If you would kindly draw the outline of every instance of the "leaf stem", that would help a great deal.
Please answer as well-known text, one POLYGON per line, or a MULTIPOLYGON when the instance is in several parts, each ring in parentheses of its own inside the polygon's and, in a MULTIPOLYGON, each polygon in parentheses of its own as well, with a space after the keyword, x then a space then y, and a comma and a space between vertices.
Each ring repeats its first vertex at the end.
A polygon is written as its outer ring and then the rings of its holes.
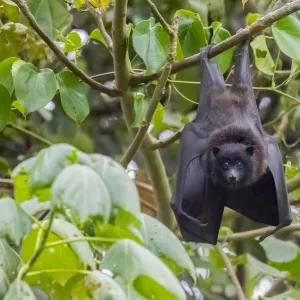
POLYGON ((49 243, 45 244, 44 247, 45 248, 53 247, 64 244, 70 244, 70 243, 87 241, 92 242, 98 242, 112 244, 120 240, 118 239, 109 238, 99 237, 79 237, 77 238, 67 239, 49 243))
POLYGON ((237 292, 237 296, 238 300, 246 300, 246 298, 243 291, 239 281, 235 273, 235 271, 232 264, 230 260, 219 244, 216 245, 216 250, 218 251, 224 262, 230 278, 235 287, 237 292))
POLYGON ((49 219, 47 223, 47 228, 43 227, 41 230, 41 235, 40 239, 37 239, 37 243, 36 248, 32 256, 26 264, 22 266, 18 274, 18 279, 21 280, 28 272, 34 264, 42 252, 51 229, 52 225, 54 219, 55 211, 51 211, 49 219))
POLYGON ((17 125, 10 122, 6 124, 8 125, 7 126, 12 128, 20 132, 32 137, 37 140, 49 146, 53 145, 52 144, 51 142, 37 134, 20 126, 17 125))
POLYGON ((91 271, 85 270, 67 269, 54 269, 52 270, 45 270, 29 272, 27 274, 28 277, 33 276, 44 274, 59 273, 75 273, 79 274, 88 275, 92 272, 91 271))
POLYGON ((41 38, 54 53, 59 60, 71 71, 77 76, 84 82, 92 88, 100 91, 112 97, 120 96, 121 95, 120 91, 105 86, 98 82, 94 80, 85 73, 80 69, 66 57, 64 53, 60 50, 52 40, 43 30, 39 25, 32 14, 28 6, 24 0, 13 0, 23 13, 29 22, 31 26, 41 38))

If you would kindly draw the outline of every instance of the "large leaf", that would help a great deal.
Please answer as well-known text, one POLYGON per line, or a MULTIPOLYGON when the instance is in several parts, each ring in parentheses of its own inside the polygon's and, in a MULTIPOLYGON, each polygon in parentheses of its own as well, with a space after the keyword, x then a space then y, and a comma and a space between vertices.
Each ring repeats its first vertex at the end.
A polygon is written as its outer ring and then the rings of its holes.
MULTIPOLYGON (((213 58, 212 57, 212 61, 218 65, 223 75, 226 71, 227 71, 231 64, 231 62, 233 54, 233 49, 231 48, 229 49, 213 58)), ((213 22, 211 25, 213 29, 213 36, 211 42, 214 43, 219 43, 225 40, 231 36, 229 32, 224 28, 223 28, 221 23, 217 22, 213 22)))
POLYGON ((282 52, 294 59, 300 61, 300 53, 298 50, 300 47, 300 20, 294 15, 289 15, 289 16, 279 20, 272 25, 272 32, 277 44, 282 52))
POLYGON ((37 197, 35 197, 29 200, 23 201, 20 205, 24 211, 28 214, 34 215, 40 212, 46 211, 46 210, 50 209, 50 201, 46 201, 40 202, 37 197))
POLYGON ((42 189, 49 188, 52 184, 58 174, 66 167, 74 163, 80 163, 88 165, 92 165, 92 162, 88 155, 78 150, 74 147, 70 145, 66 144, 56 144, 40 151, 36 158, 35 162, 29 177, 29 185, 33 193, 37 190, 42 189))
POLYGON ((0 239, 0 267, 5 273, 10 281, 14 280, 17 274, 18 268, 20 264, 20 260, 18 257, 9 245, 5 239, 0 239))
POLYGON ((88 87, 77 78, 72 72, 68 71, 62 71, 58 76, 59 92, 60 90, 61 101, 63 108, 67 115, 72 119, 78 124, 79 124, 86 118, 89 113, 89 106, 87 97, 88 87))
POLYGON ((157 220, 145 214, 142 214, 142 234, 145 247, 164 261, 176 275, 179 274, 184 270, 186 270, 190 273, 194 280, 196 280, 196 276, 194 266, 190 258, 178 238, 167 227, 157 220))
POLYGON ((0 105, 0 131, 1 131, 5 128, 8 121, 10 117, 11 105, 11 98, 9 92, 5 86, 0 83, 0 100, 1 98, 0 105))
POLYGON ((24 282, 19 280, 15 280, 10 286, 8 291, 3 300, 25 300, 23 299, 30 300, 37 300, 34 294, 27 283, 24 282))
POLYGON ((28 183, 29 174, 33 168, 35 163, 36 159, 35 157, 24 160, 23 162, 22 162, 17 166, 15 168, 12 172, 11 176, 14 182, 14 196, 16 201, 18 202, 22 202, 31 199, 32 195, 29 188, 28 183))
POLYGON ((262 72, 268 75, 272 75, 274 71, 274 67, 275 65, 266 43, 266 39, 264 35, 261 35, 257 37, 251 42, 251 46, 254 52, 255 58, 255 64, 258 69, 262 72))
POLYGON ((204 28, 199 15, 193 12, 186 10, 180 10, 175 13, 179 18, 179 40, 185 57, 190 56, 199 52, 200 48, 205 47, 207 44, 206 36, 205 33, 204 28))
POLYGON ((0 238, 5 238, 7 237, 14 241, 18 245, 19 245, 23 236, 29 232, 31 228, 31 222, 28 216, 16 205, 15 201, 9 198, 1 198, 0 201, 0 238))
POLYGON ((0 299, 3 299, 9 288, 10 282, 7 276, 3 270, 3 269, 0 268, 0 299))
POLYGON ((104 221, 102 222, 107 222, 109 218, 111 210, 111 202, 109 193, 104 183, 99 175, 90 167, 75 164, 67 167, 58 175, 51 188, 51 203, 53 208, 64 209, 67 207, 71 209, 81 221, 85 221, 90 217, 97 217, 104 221))
MULTIPOLYGON (((55 219, 52 226, 51 231, 57 235, 62 239, 82 238, 84 237, 82 234, 75 226, 68 222, 64 220, 60 219, 55 219)), ((70 246, 85 266, 89 266, 93 269, 95 269, 95 264, 92 250, 91 249, 88 242, 82 241, 78 242, 74 242, 70 243, 70 246)))
POLYGON ((14 87, 12 73, 12 67, 15 61, 19 60, 19 59, 15 57, 10 57, 12 58, 8 58, 0 63, 0 83, 6 87, 10 94, 11 95, 13 91, 14 87))
POLYGON ((57 35, 57 31, 63 31, 70 27, 72 21, 72 17, 70 13, 66 8, 62 1, 56 0, 28 0, 28 5, 35 18, 37 22, 40 26, 47 34, 51 39, 55 39, 57 35))
POLYGON ((128 175, 125 169, 118 163, 110 158, 110 157, 98 154, 92 154, 91 157, 93 161, 93 169, 100 175, 106 186, 109 192, 113 207, 115 208, 124 210, 130 213, 138 220, 140 219, 140 201, 138 192, 136 187, 132 179, 128 175))
POLYGON ((284 241, 274 238, 272 236, 262 242, 261 241, 261 245, 264 249, 266 253, 267 258, 271 261, 280 263, 292 261, 298 256, 299 252, 298 247, 292 242, 288 241, 284 241))
POLYGON ((106 254, 102 264, 100 268, 110 270, 115 275, 117 280, 121 282, 124 287, 129 299, 139 299, 133 296, 135 293, 141 297, 140 299, 173 300, 178 299, 186 299, 186 295, 181 287, 179 282, 172 272, 152 253, 138 244, 130 240, 125 239, 118 242, 111 247, 106 254))
POLYGON ((170 44, 169 36, 163 27, 159 24, 155 24, 154 18, 150 18, 149 20, 144 20, 137 24, 133 32, 132 39, 134 48, 136 52, 143 60, 147 68, 146 73, 144 74, 148 75, 159 71, 165 62, 167 58, 169 52, 170 44))
POLYGON ((128 299, 125 294, 121 287, 111 278, 109 276, 98 271, 95 271, 91 273, 91 274, 87 276, 86 281, 85 283, 88 289, 89 293, 91 293, 93 297, 93 299, 98 300, 126 300, 128 299))
POLYGON ((42 69, 38 72, 35 67, 35 66, 29 63, 27 63, 20 66, 14 79, 16 97, 20 102, 23 108, 25 114, 35 111, 43 107, 53 99, 56 93, 56 78, 54 72, 50 69, 42 69))
MULTIPOLYGON (((83 270, 83 264, 78 257, 69 244, 61 244, 51 247, 45 248, 32 267, 30 271, 35 272, 33 271, 51 270, 60 269, 83 270)), ((26 281, 31 285, 35 285, 46 284, 48 281, 53 282, 53 280, 63 285, 74 275, 74 273, 60 272, 53 272, 55 273, 39 274, 35 275, 26 277, 26 281)), ((26 237, 23 242, 22 246, 21 255, 24 262, 28 262, 28 261, 32 256, 35 251, 37 240, 40 237, 42 229, 37 227, 32 230, 26 237)), ((48 237, 46 243, 58 242, 63 239, 56 234, 51 232, 48 237)), ((47 221, 45 221, 43 225, 47 226, 47 221)))

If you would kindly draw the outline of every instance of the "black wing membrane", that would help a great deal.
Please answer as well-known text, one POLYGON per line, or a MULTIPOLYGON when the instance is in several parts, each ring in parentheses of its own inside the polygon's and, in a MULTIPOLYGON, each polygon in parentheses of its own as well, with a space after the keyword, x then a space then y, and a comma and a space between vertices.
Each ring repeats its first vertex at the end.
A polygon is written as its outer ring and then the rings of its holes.
POLYGON ((224 207, 227 206, 257 222, 275 226, 279 228, 289 225, 292 219, 288 200, 281 154, 275 139, 264 132, 260 119, 253 90, 249 65, 249 42, 247 41, 237 51, 235 57, 235 71, 233 87, 246 87, 249 91, 252 99, 249 103, 249 109, 251 117, 261 135, 268 140, 268 169, 265 175, 253 185, 236 191, 225 190, 212 184, 207 175, 199 157, 208 149, 208 140, 212 130, 208 130, 206 115, 210 109, 212 94, 215 89, 224 89, 225 85, 223 77, 216 64, 212 63, 207 56, 209 47, 202 49, 200 54, 201 82, 200 98, 196 118, 190 123, 186 124, 181 136, 181 145, 175 192, 172 201, 172 207, 180 228, 183 238, 188 241, 216 244, 224 207))

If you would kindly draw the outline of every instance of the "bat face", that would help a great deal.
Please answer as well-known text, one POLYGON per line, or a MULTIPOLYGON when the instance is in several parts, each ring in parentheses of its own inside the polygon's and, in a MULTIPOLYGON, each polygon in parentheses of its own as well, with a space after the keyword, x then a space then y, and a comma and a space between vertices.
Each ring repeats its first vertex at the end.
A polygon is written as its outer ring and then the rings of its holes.
POLYGON ((254 147, 236 143, 237 144, 227 144, 212 148, 213 159, 211 161, 210 171, 212 180, 215 184, 220 185, 225 188, 236 189, 246 185, 251 179, 252 175, 253 163, 252 159, 254 151, 254 147))

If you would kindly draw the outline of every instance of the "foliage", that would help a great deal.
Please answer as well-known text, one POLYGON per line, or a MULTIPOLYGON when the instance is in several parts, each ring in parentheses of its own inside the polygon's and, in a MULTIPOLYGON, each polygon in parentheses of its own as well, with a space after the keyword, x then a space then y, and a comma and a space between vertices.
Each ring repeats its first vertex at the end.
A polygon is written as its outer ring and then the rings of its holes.
MULTIPOLYGON (((148 172, 154 186, 149 188, 142 160, 137 154, 134 158, 139 168, 136 182, 128 176, 128 171, 117 162, 131 140, 129 133, 149 125, 144 122, 158 81, 154 79, 128 88, 132 96, 122 116, 118 98, 112 100, 104 93, 92 89, 89 80, 96 80, 111 88, 115 85, 112 74, 112 52, 106 34, 114 38, 115 33, 124 32, 127 44, 121 46, 132 81, 161 72, 165 66, 171 49, 171 37, 165 25, 153 11, 150 16, 146 0, 129 0, 125 27, 115 29, 112 11, 116 0, 35 0, 21 1, 27 4, 34 19, 60 53, 53 54, 46 43, 33 28, 17 5, 18 1, 0 0, 0 129, 1 133, 0 166, 0 206, 0 299, 134 299, 198 299, 202 297, 219 300, 236 299, 236 289, 231 282, 223 260, 213 245, 182 243, 168 227, 144 212, 161 217, 163 204, 154 206, 153 194, 158 197, 164 194, 159 190, 168 180, 158 180, 160 168, 148 172), (106 33, 100 25, 100 13, 106 33), (66 68, 64 58, 70 63, 66 68)), ((286 178, 292 182, 299 177, 300 108, 299 69, 300 25, 299 14, 295 13, 277 21, 255 37, 251 43, 253 54, 253 82, 264 126, 270 134, 276 134, 283 153, 286 178)), ((249 26, 262 17, 278 1, 265 1, 173 0, 153 1, 165 21, 171 25, 174 16, 178 17, 178 37, 176 61, 194 61, 190 57, 198 54, 200 49, 212 43, 226 42, 245 23, 249 26)), ((284 233, 259 243, 253 238, 221 245, 237 273, 245 282, 244 291, 247 299, 254 298, 263 279, 285 280, 286 290, 272 299, 299 298, 299 234, 284 233)), ((172 74, 161 91, 162 99, 156 106, 148 132, 152 137, 167 138, 194 117, 199 87, 198 68, 183 68, 178 74, 172 74)), ((257 228, 249 220, 240 226, 236 215, 226 217, 226 210, 220 236, 227 238, 237 231, 257 228)), ((169 178, 172 187, 177 162, 178 142, 160 152, 169 178)), ((231 83, 233 47, 212 58, 231 83)), ((289 194, 295 221, 297 224, 300 195, 299 183, 289 194)), ((144 152, 148 167, 161 161, 158 153, 148 150, 144 152)))

